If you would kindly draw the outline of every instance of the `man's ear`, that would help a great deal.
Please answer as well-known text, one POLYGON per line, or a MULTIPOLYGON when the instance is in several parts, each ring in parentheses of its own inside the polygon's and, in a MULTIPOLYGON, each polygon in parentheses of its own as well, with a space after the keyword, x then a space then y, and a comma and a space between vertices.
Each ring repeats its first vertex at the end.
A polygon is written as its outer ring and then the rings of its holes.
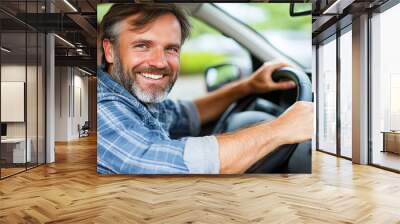
POLYGON ((104 39, 102 43, 104 52, 105 58, 107 62, 108 63, 110 64, 114 63, 114 51, 113 46, 110 40, 106 39, 104 39))

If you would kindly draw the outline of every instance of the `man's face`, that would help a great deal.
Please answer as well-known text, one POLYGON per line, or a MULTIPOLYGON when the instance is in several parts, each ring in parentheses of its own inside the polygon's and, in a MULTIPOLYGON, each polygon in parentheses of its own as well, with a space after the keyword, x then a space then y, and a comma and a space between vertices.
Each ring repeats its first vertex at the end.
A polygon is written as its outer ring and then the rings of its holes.
POLYGON ((134 30, 132 25, 128 24, 130 20, 135 19, 136 16, 131 16, 121 22, 120 29, 120 33, 117 47, 114 46, 114 59, 112 69, 112 74, 125 88, 138 97, 139 100, 146 103, 153 103, 160 102, 165 99, 176 80, 179 70, 179 54, 181 42, 181 30, 179 22, 173 14, 166 14, 160 16, 140 30, 134 30))

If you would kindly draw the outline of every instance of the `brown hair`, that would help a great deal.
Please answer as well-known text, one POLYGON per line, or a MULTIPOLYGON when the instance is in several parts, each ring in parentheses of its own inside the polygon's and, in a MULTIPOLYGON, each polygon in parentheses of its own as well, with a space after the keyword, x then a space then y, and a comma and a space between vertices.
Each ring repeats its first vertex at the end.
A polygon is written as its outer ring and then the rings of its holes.
MULTIPOLYGON (((114 4, 103 18, 99 28, 101 32, 101 43, 104 39, 108 39, 114 44, 118 44, 119 27, 118 23, 130 16, 137 14, 140 15, 130 24, 134 26, 138 29, 142 28, 148 24, 152 22, 157 18, 167 13, 172 13, 176 17, 180 24, 181 30, 181 42, 182 44, 189 35, 191 27, 187 17, 186 13, 173 4, 163 3, 130 3, 128 4, 114 4)), ((103 63, 107 63, 106 62, 103 55, 103 63)), ((104 50, 102 46, 101 48, 104 55, 104 50)))

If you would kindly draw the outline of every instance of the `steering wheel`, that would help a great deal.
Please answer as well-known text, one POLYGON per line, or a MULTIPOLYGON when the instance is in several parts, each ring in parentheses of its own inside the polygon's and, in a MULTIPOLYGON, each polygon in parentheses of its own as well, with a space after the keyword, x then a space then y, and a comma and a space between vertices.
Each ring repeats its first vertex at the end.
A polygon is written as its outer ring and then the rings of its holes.
MULTIPOLYGON (((277 118, 266 113, 257 112, 259 113, 252 112, 248 112, 247 116, 240 116, 241 112, 249 111, 251 107, 250 107, 254 102, 262 97, 262 95, 251 95, 245 97, 230 105, 217 122, 213 130, 212 134, 220 134, 227 130, 228 123, 231 121, 240 120, 241 123, 245 120, 250 125, 265 120, 272 120, 277 118)), ((283 79, 287 80, 291 80, 296 83, 297 93, 296 101, 312 101, 312 90, 311 83, 307 75, 302 71, 289 67, 284 67, 272 73, 272 78, 275 82, 283 79)), ((286 145, 282 146, 278 149, 261 159, 245 172, 258 173, 275 172, 277 167, 282 167, 282 163, 288 160, 296 150, 299 144, 294 144, 290 145, 286 145), (273 159, 278 158, 280 159, 273 159)), ((309 142, 298 148, 304 149, 311 148, 309 142)))

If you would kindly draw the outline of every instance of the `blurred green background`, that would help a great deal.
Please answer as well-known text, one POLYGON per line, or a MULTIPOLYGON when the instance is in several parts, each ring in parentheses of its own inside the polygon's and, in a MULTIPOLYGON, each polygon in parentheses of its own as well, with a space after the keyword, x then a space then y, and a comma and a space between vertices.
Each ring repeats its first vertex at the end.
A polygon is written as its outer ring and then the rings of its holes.
MULTIPOLYGON (((245 6, 257 8, 267 15, 265 18, 258 21, 242 21, 254 29, 259 32, 268 31, 278 31, 276 32, 288 31, 296 33, 307 33, 311 34, 311 16, 290 17, 289 12, 289 8, 290 4, 282 3, 239 3, 245 6)), ((231 56, 229 52, 225 54, 217 51, 197 51, 192 49, 184 48, 181 55, 181 74, 186 75, 195 75, 204 72, 209 66, 227 62, 231 56)), ((189 42, 208 34, 221 35, 220 33, 204 23, 196 19, 191 18, 192 30, 191 35, 188 41, 189 42)), ((263 36, 269 39, 268 34, 263 36)), ((234 15, 234 12, 229 12, 233 15, 234 15)), ((311 37, 310 39, 310 47, 311 45, 311 37)))
MULTIPOLYGON (((247 24, 257 31, 270 29, 281 30, 292 30, 307 31, 305 32, 311 31, 311 16, 290 17, 289 12, 289 4, 283 3, 240 3, 261 9, 269 17, 263 21, 252 23, 247 24)), ((207 25, 197 20, 191 19, 192 28, 191 37, 194 38, 207 33, 213 33, 217 34, 218 32, 211 28, 207 25)), ((304 4, 309 4, 308 2, 304 4)))

